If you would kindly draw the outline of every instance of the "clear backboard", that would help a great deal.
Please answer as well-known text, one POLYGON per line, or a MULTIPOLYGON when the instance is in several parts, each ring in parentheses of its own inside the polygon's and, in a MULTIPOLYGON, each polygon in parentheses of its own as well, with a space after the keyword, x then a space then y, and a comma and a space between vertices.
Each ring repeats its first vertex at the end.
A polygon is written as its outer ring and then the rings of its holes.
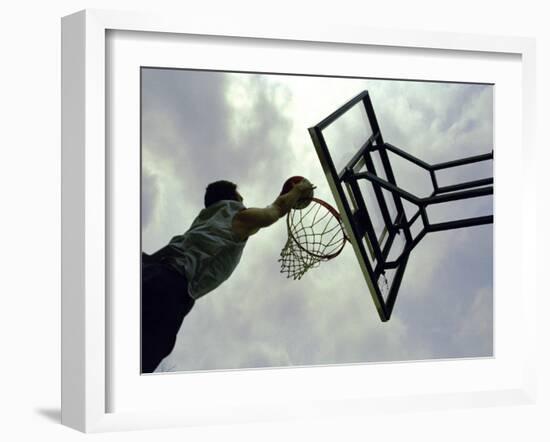
POLYGON ((426 209, 431 205, 489 195, 493 193, 493 177, 449 186, 438 186, 436 171, 493 159, 493 152, 438 164, 431 165, 384 141, 379 127, 368 91, 363 91, 315 126, 308 129, 350 240, 381 320, 386 322, 390 318, 412 249, 416 246, 426 233, 485 224, 493 222, 493 215, 456 220, 440 223, 430 223, 426 209), (431 178, 433 193, 428 197, 421 198, 397 186, 390 158, 390 153, 411 162, 425 171, 431 178))

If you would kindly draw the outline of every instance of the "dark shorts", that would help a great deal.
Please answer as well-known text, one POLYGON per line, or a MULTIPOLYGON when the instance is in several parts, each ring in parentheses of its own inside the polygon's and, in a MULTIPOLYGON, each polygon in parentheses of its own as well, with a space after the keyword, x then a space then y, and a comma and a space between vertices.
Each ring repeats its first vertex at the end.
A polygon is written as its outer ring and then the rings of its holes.
POLYGON ((188 283, 186 278, 165 264, 157 262, 147 262, 144 258, 142 269, 142 279, 141 312, 142 316, 141 329, 141 363, 142 373, 150 373, 154 371, 164 357, 170 354, 176 342, 176 337, 184 318, 194 305, 194 301, 188 294, 187 289, 188 283))

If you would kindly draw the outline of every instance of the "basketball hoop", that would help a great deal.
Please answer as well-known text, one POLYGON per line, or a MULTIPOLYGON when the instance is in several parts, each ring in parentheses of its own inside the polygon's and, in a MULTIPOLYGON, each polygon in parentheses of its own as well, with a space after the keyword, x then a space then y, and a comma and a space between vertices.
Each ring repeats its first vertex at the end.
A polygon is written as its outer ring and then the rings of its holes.
POLYGON ((281 262, 281 273, 286 273, 288 278, 292 277, 295 281, 300 279, 308 270, 319 266, 321 262, 330 260, 338 256, 345 246, 347 239, 340 215, 331 205, 324 201, 313 197, 311 203, 305 209, 292 209, 287 215, 287 225, 288 239, 281 252, 279 262, 281 262))

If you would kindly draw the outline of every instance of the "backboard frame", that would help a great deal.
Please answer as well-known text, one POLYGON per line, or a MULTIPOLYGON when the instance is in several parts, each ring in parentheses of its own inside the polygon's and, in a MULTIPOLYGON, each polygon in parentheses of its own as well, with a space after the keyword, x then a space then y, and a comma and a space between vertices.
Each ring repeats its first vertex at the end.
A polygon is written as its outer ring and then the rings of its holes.
POLYGON ((493 215, 466 218, 431 224, 426 208, 431 205, 485 196, 493 194, 493 177, 446 186, 439 186, 436 171, 494 159, 492 150, 488 153, 431 165, 395 146, 384 141, 369 93, 366 89, 348 101, 319 123, 308 130, 345 226, 381 321, 386 322, 391 316, 411 252, 427 233, 493 223, 493 215), (357 105, 363 105, 372 133, 341 170, 336 169, 323 131, 357 105), (397 186, 388 151, 423 169, 430 175, 433 191, 429 197, 421 198, 397 186), (361 179, 371 182, 385 226, 382 235, 377 236, 369 210, 359 186, 361 179), (404 234, 405 245, 397 259, 389 260, 390 250, 398 234, 404 234), (385 298, 378 283, 389 269, 396 269, 385 298), (377 175, 372 156, 373 151, 379 153, 386 180, 377 175), (397 213, 395 217, 391 217, 383 190, 390 191, 397 213), (415 214, 408 220, 403 204, 403 199, 417 206, 415 214), (420 216, 423 227, 413 238, 411 227, 420 216), (369 252, 375 259, 369 259, 369 252), (367 171, 361 171, 365 166, 367 171))

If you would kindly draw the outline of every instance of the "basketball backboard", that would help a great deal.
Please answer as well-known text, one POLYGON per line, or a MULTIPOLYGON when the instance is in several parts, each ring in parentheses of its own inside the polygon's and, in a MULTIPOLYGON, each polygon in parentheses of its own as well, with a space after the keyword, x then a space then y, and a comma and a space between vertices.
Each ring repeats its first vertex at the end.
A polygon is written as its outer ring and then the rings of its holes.
POLYGON ((308 129, 345 227, 381 320, 386 321, 390 319, 412 249, 416 246, 426 233, 484 224, 493 222, 493 215, 430 224, 426 209, 430 205, 493 194, 493 177, 442 187, 437 184, 436 171, 493 159, 492 153, 431 165, 384 141, 368 91, 363 91, 315 126, 308 129), (428 197, 421 198, 397 186, 389 154, 396 155, 423 169, 430 176, 434 192, 428 197))

